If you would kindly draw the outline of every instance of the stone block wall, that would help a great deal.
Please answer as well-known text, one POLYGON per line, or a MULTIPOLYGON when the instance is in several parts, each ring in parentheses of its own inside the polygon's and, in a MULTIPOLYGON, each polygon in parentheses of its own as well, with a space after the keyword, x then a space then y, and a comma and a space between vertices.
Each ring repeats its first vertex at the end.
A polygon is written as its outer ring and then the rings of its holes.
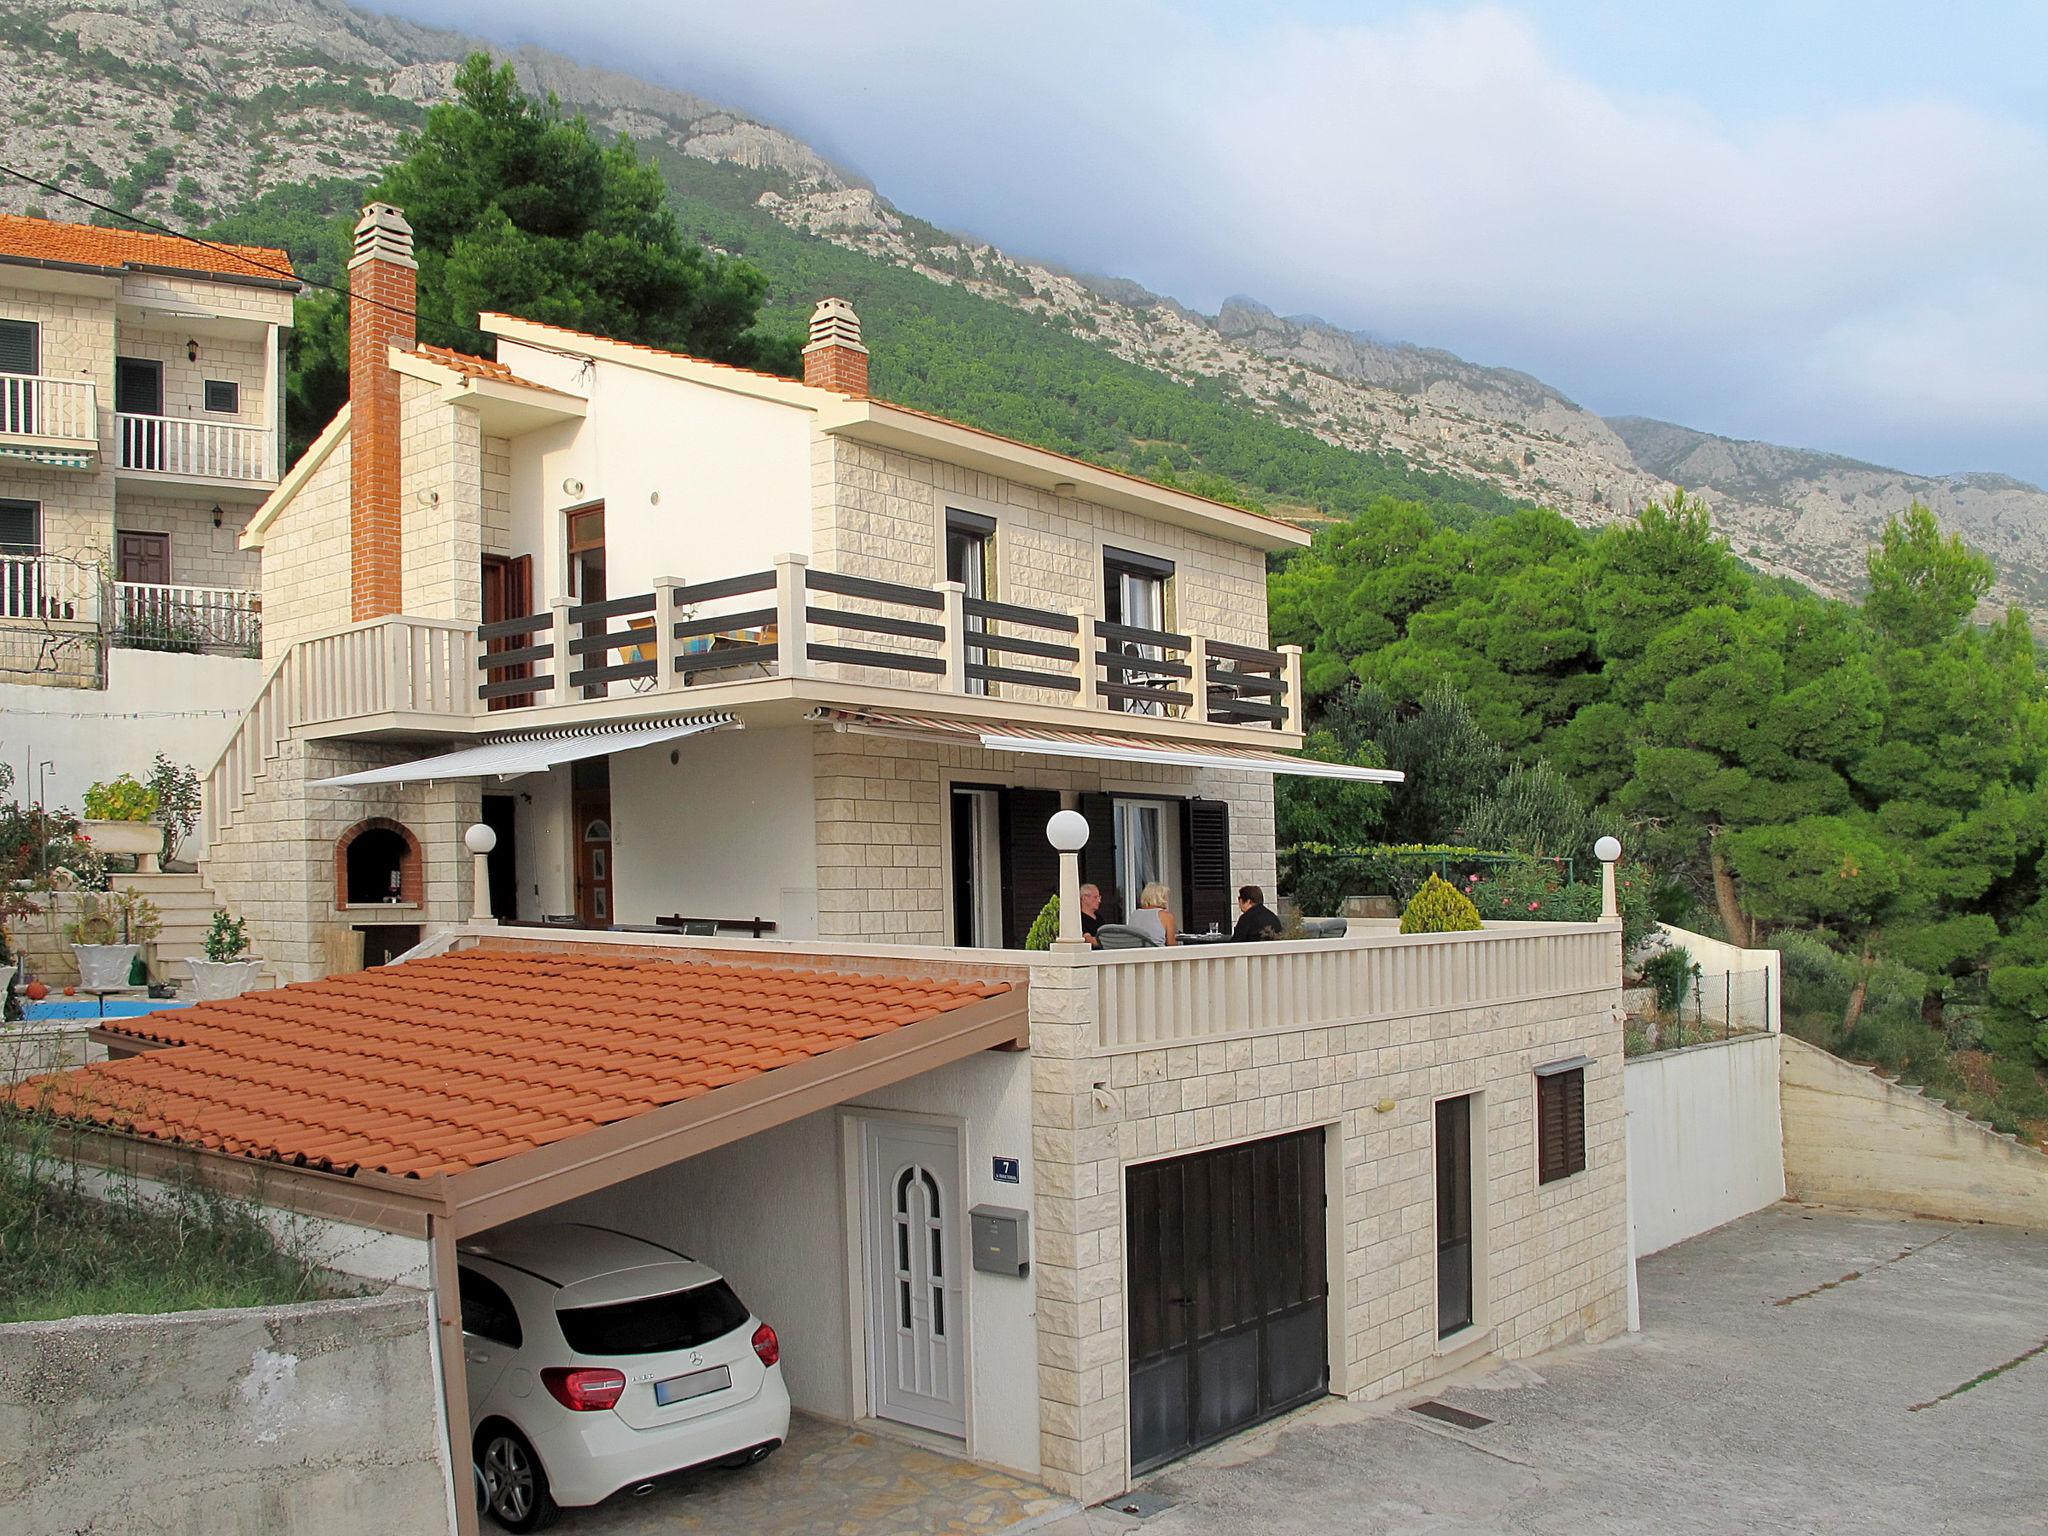
POLYGON ((1620 1019, 1611 990, 1452 1011, 1104 1053, 1096 1043, 1095 970, 1086 963, 1034 966, 1031 988, 1042 1465, 1047 1482, 1091 1503, 1128 1485, 1128 1424, 1123 1256, 1125 1170, 1135 1163, 1322 1126, 1342 1172, 1327 1190, 1334 1239, 1332 1391, 1368 1399, 1413 1388, 1477 1353, 1515 1359, 1572 1341, 1606 1339, 1625 1326, 1628 1261, 1625 1120, 1620 1019), (1436 1327, 1434 1105, 1440 1097, 1480 1094, 1475 1123, 1475 1325, 1440 1350, 1436 1327), (1586 1169, 1568 1179, 1537 1183, 1534 1067, 1586 1054, 1586 1169))
POLYGON ((120 531, 167 533, 171 584, 254 590, 262 580, 260 552, 239 547, 239 534, 250 513, 246 506, 225 506, 221 528, 213 527, 212 511, 216 503, 210 493, 200 492, 182 496, 164 493, 146 494, 124 489, 117 506, 116 521, 120 531))
POLYGON ((273 428, 276 409, 266 394, 266 347, 259 337, 198 336, 170 321, 159 325, 123 324, 118 337, 121 356, 154 360, 161 364, 162 413, 169 417, 256 429, 273 428), (204 384, 211 379, 238 385, 238 409, 231 413, 206 409, 204 384), (198 342, 198 359, 188 358, 188 342, 198 342))
POLYGON ((479 622, 481 615, 480 561, 483 550, 483 440, 475 413, 440 402, 438 386, 407 376, 400 376, 400 506, 403 612, 413 616, 479 622))
POLYGON ((274 660, 301 639, 347 626, 351 621, 350 519, 351 443, 345 435, 266 533, 261 553, 265 660, 274 660))
POLYGON ((92 689, 102 687, 104 672, 104 648, 98 627, 78 622, 0 622, 0 683, 25 684, 53 687, 92 689))

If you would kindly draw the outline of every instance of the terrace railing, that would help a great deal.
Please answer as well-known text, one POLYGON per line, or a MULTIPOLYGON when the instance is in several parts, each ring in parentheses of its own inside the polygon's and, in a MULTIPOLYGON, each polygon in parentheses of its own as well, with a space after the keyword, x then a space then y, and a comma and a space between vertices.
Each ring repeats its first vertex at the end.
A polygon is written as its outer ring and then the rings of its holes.
POLYGON ((0 374, 0 434, 65 440, 98 445, 99 428, 95 386, 91 381, 24 374, 0 374))
POLYGON ((277 479, 274 433, 264 428, 178 417, 121 413, 116 416, 119 468, 191 477, 243 481, 267 481, 277 479))
POLYGON ((179 652, 256 656, 261 651, 261 607, 259 594, 254 590, 120 581, 113 584, 114 610, 113 644, 126 648, 179 652))
POLYGON ((559 603, 549 612, 478 625, 475 698, 492 710, 529 708, 635 692, 654 692, 764 676, 878 680, 899 686, 1214 723, 1292 729, 1301 717, 1299 648, 1266 649, 1187 634, 1108 623, 1086 612, 1059 612, 969 596, 957 581, 922 587, 812 569, 801 556, 786 556, 773 569, 700 583, 657 582, 651 592, 579 604, 559 603))

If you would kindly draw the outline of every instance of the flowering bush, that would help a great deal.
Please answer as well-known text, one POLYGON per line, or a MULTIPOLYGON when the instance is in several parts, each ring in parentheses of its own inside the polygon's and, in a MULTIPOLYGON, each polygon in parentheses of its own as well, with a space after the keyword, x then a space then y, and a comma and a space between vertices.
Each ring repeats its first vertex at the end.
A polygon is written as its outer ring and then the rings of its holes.
MULTIPOLYGON (((1502 865, 1488 872, 1470 871, 1461 886, 1486 920, 1591 922, 1599 920, 1603 904, 1600 880, 1567 881, 1561 861, 1533 860, 1526 863, 1502 865)), ((1617 895, 1623 921, 1625 943, 1631 953, 1656 925, 1651 907, 1652 881, 1646 867, 1625 862, 1617 866, 1617 895)))

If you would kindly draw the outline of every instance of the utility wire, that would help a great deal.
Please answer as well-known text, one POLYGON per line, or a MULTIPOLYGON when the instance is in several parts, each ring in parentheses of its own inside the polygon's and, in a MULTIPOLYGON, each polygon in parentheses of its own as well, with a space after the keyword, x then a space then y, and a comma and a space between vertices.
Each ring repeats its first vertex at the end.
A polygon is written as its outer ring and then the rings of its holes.
POLYGON ((0 172, 45 190, 158 233, 178 239, 288 280, 338 293, 348 299, 386 310, 409 321, 417 321, 417 313, 369 296, 356 296, 344 285, 326 282, 295 273, 289 266, 277 267, 248 255, 247 250, 213 242, 159 222, 118 208, 11 166, 0 164, 0 172))

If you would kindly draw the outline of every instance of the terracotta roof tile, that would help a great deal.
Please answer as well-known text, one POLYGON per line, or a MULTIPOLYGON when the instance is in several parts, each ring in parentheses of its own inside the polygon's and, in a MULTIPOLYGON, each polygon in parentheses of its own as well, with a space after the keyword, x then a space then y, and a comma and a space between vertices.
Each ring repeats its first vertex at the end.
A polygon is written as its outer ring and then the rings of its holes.
POLYGON ((825 973, 590 953, 522 950, 460 952, 125 1021, 117 1031, 163 1045, 140 1055, 33 1080, 9 1091, 16 1105, 157 1139, 346 1173, 362 1168, 418 1178, 473 1168, 945 1013, 1007 990, 1006 983, 825 973))
POLYGON ((147 231, 104 228, 0 213, 0 256, 61 262, 110 268, 133 266, 164 268, 198 274, 293 280, 290 257, 280 249, 215 243, 201 244, 175 236, 147 231))
POLYGON ((410 355, 453 370, 471 379, 486 379, 562 395, 568 392, 534 382, 518 375, 502 362, 433 345, 420 345, 412 350, 410 355))

